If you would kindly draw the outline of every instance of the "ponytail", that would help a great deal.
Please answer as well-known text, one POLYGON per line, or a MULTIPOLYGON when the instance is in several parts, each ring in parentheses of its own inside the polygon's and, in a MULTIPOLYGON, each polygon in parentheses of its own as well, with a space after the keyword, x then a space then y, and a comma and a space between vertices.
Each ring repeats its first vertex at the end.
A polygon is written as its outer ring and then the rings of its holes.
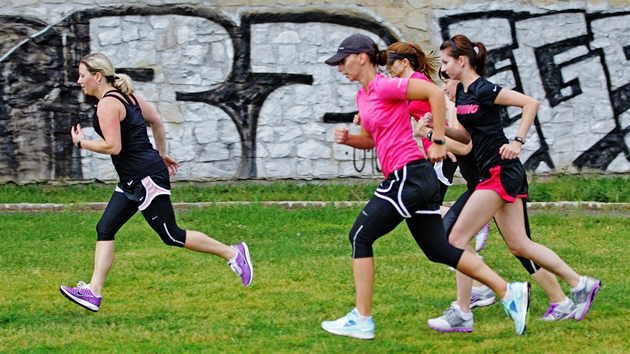
POLYGON ((384 66, 387 65, 388 56, 387 55, 387 50, 381 50, 376 53, 376 59, 375 63, 380 66, 384 66))
MULTIPOLYGON (((413 43, 397 42, 392 44, 387 48, 387 52, 392 52, 403 57, 408 60, 413 70, 423 74, 433 82, 435 83, 434 77, 437 75, 438 61, 438 57, 434 51, 427 54, 423 51, 419 45, 413 43)), ((387 58, 385 58, 385 62, 387 62, 387 58)))
MULTIPOLYGON (((126 74, 115 74, 112 77, 112 84, 115 88, 119 90, 125 95, 130 95, 134 93, 135 89, 134 83, 130 76, 126 74)), ((107 79, 109 80, 109 76, 107 79)))
POLYGON ((486 48, 484 44, 479 42, 472 43, 473 51, 475 54, 475 59, 471 61, 471 65, 473 65, 477 74, 482 77, 485 77, 486 74, 485 67, 487 52, 486 48))

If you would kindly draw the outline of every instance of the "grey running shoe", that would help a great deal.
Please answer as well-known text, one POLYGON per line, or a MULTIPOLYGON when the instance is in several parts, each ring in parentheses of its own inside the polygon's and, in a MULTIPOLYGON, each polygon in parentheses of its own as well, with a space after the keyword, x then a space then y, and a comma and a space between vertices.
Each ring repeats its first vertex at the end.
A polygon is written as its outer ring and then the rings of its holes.
POLYGON ((462 318, 463 313, 460 307, 454 302, 446 311, 444 311, 442 316, 433 319, 429 319, 427 323, 429 327, 437 331, 444 332, 473 332, 474 321, 473 317, 467 320, 462 318))
POLYGON ((571 296, 573 301, 577 307, 575 315, 575 319, 578 321, 582 320, 585 317, 589 311, 596 294, 599 290, 601 285, 601 281, 597 279, 590 277, 583 276, 580 278, 585 278, 585 284, 584 288, 578 291, 571 291, 571 296))
POLYGON ((549 308, 546 312, 541 319, 544 321, 557 321, 574 318, 577 310, 575 303, 569 299, 570 303, 566 306, 562 306, 557 303, 551 303, 549 308))
POLYGON ((101 303, 102 297, 98 297, 93 294, 88 284, 84 283, 83 281, 79 281, 75 288, 65 286, 61 286, 60 290, 63 295, 71 301, 91 311, 96 312, 98 311, 101 303))
POLYGON ((496 302, 495 294, 490 288, 486 286, 472 288, 471 297, 470 308, 481 307, 492 305, 496 302))

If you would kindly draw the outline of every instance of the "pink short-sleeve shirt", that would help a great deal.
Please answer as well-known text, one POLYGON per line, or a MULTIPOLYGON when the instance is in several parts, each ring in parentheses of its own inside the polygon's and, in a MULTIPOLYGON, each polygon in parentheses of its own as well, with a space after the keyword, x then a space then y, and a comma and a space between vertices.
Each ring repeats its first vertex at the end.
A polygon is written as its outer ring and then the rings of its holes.
POLYGON ((424 158, 413 137, 413 131, 410 119, 408 103, 406 99, 406 94, 408 79, 394 78, 390 79, 378 74, 369 85, 369 92, 362 87, 358 92, 356 100, 363 128, 373 137, 383 172, 386 177, 392 172, 401 168, 410 162, 424 158))
MULTIPOLYGON (((427 113, 431 112, 431 108, 430 104, 428 100, 418 100, 416 101, 410 101, 409 106, 409 114, 417 121, 423 117, 427 113)), ((423 74, 419 72, 414 72, 410 77, 424 80, 428 82, 432 82, 429 78, 423 74)), ((421 138, 421 139, 425 152, 428 151, 433 142, 424 137, 421 138)), ((448 122, 445 124, 448 125, 448 122)))

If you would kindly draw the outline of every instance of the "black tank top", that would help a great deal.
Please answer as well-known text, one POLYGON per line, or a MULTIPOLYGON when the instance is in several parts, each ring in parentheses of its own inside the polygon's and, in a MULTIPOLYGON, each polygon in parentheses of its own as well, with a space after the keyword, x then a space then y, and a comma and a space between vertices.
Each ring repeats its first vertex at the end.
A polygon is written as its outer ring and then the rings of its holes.
MULTIPOLYGON (((158 151, 154 149, 148 137, 147 130, 140 106, 134 95, 127 96, 116 90, 110 90, 102 97, 113 97, 117 99, 125 106, 126 112, 125 118, 120 122, 121 138, 121 149, 118 155, 111 155, 112 161, 121 181, 130 184, 159 171, 167 167, 158 151), (109 93, 114 92, 119 93, 122 97, 109 93)), ((96 113, 93 118, 93 126, 97 134, 103 138, 102 131, 96 113)))

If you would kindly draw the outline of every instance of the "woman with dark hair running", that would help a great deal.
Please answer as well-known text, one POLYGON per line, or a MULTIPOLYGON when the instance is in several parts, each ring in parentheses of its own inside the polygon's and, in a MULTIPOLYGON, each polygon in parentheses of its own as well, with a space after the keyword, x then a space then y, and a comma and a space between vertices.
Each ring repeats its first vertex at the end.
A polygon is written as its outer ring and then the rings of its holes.
POLYGON ((139 210, 166 245, 185 248, 199 252, 208 253, 224 258, 233 271, 239 275, 244 286, 249 286, 253 278, 253 269, 248 245, 244 242, 230 247, 198 231, 183 230, 178 227, 170 198, 170 184, 169 177, 178 171, 179 164, 166 153, 166 137, 164 125, 158 112, 142 98, 134 94, 133 80, 127 75, 115 73, 114 67, 108 57, 100 53, 93 53, 82 58, 80 62, 78 83, 86 94, 97 98, 98 102, 93 120, 94 129, 103 140, 86 140, 80 125, 71 127, 72 142, 79 148, 110 155, 119 177, 119 182, 96 228, 97 236, 93 274, 89 284, 80 281, 76 287, 60 286, 60 292, 70 300, 94 312, 99 310, 102 298, 102 288, 113 263, 115 250, 114 243, 115 233, 139 210), (157 150, 153 148, 146 129, 145 122, 150 122, 157 150))
POLYGON ((404 219, 416 242, 431 261, 447 264, 491 287, 494 292, 502 298, 506 309, 515 322, 517 333, 523 333, 529 305, 529 283, 508 283, 486 265, 473 253, 451 246, 446 239, 440 213, 439 182, 430 162, 424 158, 413 137, 408 111, 407 100, 429 100, 434 117, 433 145, 428 150, 429 159, 434 162, 442 160, 446 154, 444 135, 445 123, 445 102, 443 93, 437 86, 424 80, 395 78, 389 79, 377 73, 376 64, 383 64, 387 57, 369 36, 355 34, 342 41, 336 54, 326 60, 326 64, 334 66, 351 81, 358 81, 362 86, 357 94, 357 104, 362 122, 361 134, 348 134, 347 127, 336 127, 334 134, 335 142, 362 149, 376 148, 386 179, 380 183, 373 196, 358 216, 349 234, 349 238, 352 248, 352 261, 356 295, 356 307, 346 315, 336 320, 322 322, 322 328, 333 334, 363 339, 374 339, 374 321, 371 316, 375 268, 372 245, 378 239, 391 231, 404 219))
MULTIPOLYGON (((449 235, 449 243, 467 250, 474 234, 473 230, 477 230, 494 217, 506 243, 513 254, 533 261, 562 279, 569 285, 575 308, 574 318, 579 321, 585 317, 601 284, 597 279, 580 275, 571 268, 554 252, 548 248, 532 241, 527 234, 526 200, 528 191, 527 176, 518 155, 536 115, 539 105, 538 101, 515 91, 503 88, 484 79, 486 48, 480 41, 474 43, 461 34, 443 42, 439 49, 442 62, 442 70, 451 78, 459 81, 456 94, 457 117, 463 129, 470 133, 473 143, 473 151, 481 178, 462 210, 449 235), (510 142, 504 134, 500 112, 501 106, 513 106, 522 108, 521 123, 515 137, 510 142)), ((429 326, 440 331, 472 331, 473 321, 469 307, 472 278, 457 271, 457 307, 451 307, 443 316, 429 321, 429 326)))
MULTIPOLYGON (((458 129, 460 125, 457 119, 455 101, 457 86, 459 82, 449 78, 445 72, 439 71, 440 76, 443 82, 443 88, 448 98, 447 107, 451 127, 446 130, 447 139, 446 143, 447 149, 452 151, 456 155, 461 175, 467 183, 467 189, 450 208, 443 219, 447 237, 467 201, 479 182, 480 177, 474 156, 475 152, 471 151, 472 144, 466 146, 448 137, 453 129, 458 129)), ((542 268, 531 260, 518 256, 517 257, 528 272, 547 294, 551 303, 550 307, 543 316, 541 320, 550 321, 555 321, 574 318, 576 307, 572 300, 565 295, 555 275, 542 268)), ((474 281, 471 293, 470 308, 492 305, 496 300, 493 292, 486 286, 474 281)), ((422 118, 416 127, 416 134, 426 136, 431 130, 430 117, 422 118)), ((444 329, 440 326, 436 326, 438 330, 451 331, 472 331, 472 326, 463 328, 459 326, 444 329)), ((531 239, 528 219, 525 218, 527 236, 531 239)), ((456 302, 451 306, 458 311, 459 307, 456 302)), ((454 312, 450 308, 446 312, 454 312)))

